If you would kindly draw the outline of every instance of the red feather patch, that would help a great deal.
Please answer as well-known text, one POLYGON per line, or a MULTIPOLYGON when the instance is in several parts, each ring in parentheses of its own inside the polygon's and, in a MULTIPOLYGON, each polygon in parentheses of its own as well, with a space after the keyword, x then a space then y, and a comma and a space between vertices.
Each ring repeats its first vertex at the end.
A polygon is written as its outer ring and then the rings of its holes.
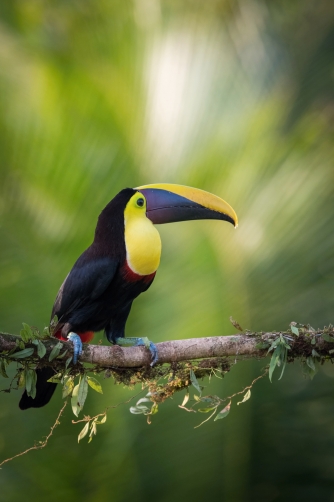
POLYGON ((132 271, 127 262, 126 261, 122 268, 122 272, 123 276, 126 281, 131 282, 143 281, 147 283, 152 281, 156 273, 155 271, 154 273, 147 275, 140 275, 132 271))
MULTIPOLYGON (((94 336, 94 332, 92 331, 88 331, 86 332, 80 332, 76 333, 80 336, 82 342, 84 343, 88 343, 92 340, 94 336)), ((63 341, 68 341, 68 339, 62 335, 61 331, 59 330, 58 332, 53 335, 55 337, 63 341)))

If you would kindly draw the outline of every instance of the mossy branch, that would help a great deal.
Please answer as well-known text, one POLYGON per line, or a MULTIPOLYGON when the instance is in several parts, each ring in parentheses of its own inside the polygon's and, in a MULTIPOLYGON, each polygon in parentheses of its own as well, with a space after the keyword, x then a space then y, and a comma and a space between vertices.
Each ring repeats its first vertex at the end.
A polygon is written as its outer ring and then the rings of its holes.
MULTIPOLYGON (((49 327, 41 333, 25 324, 20 336, 0 332, 0 373, 7 379, 6 367, 12 360, 20 363, 15 377, 20 387, 24 387, 30 396, 35 397, 36 391, 36 367, 52 366, 55 372, 54 381, 63 385, 63 398, 71 398, 72 411, 77 417, 81 411, 86 399, 89 386, 98 392, 102 392, 102 387, 98 380, 87 374, 92 371, 96 373, 104 372, 106 376, 113 376, 116 382, 131 385, 141 382, 142 390, 149 390, 145 397, 139 399, 135 405, 130 408, 131 413, 146 416, 147 422, 151 423, 152 416, 158 412, 159 405, 178 391, 186 389, 186 393, 180 408, 189 412, 208 413, 209 416, 195 427, 200 426, 215 416, 214 421, 225 418, 229 413, 233 401, 239 398, 238 405, 250 400, 253 385, 267 374, 271 380, 275 368, 280 368, 282 377, 286 363, 291 362, 298 358, 302 360, 304 373, 313 378, 320 364, 333 358, 334 350, 334 331, 332 325, 315 331, 311 326, 292 323, 287 331, 267 332, 257 332, 245 331, 238 335, 198 338, 163 342, 157 344, 159 363, 152 368, 150 364, 151 355, 145 347, 133 347, 123 348, 119 346, 85 345, 80 363, 91 363, 93 367, 78 365, 69 368, 73 351, 71 343, 63 342, 49 336, 49 327), (204 388, 197 380, 207 375, 222 376, 230 370, 229 358, 261 358, 271 355, 270 363, 259 376, 243 389, 225 398, 201 394, 204 388), (191 386, 195 392, 191 401, 190 394, 191 386), (80 383, 75 385, 76 377, 80 383), (189 400, 190 407, 186 407, 189 400)), ((115 406, 107 406, 104 411, 93 417, 87 416, 72 423, 82 422, 85 424, 78 436, 78 442, 88 435, 90 442, 96 434, 97 426, 106 422, 108 410, 115 406)), ((21 453, 3 461, 0 466, 9 461, 34 449, 43 448, 52 434, 66 405, 66 401, 45 441, 21 453)), ((231 318, 233 326, 241 331, 239 324, 231 318)))
MULTIPOLYGON (((314 355, 314 351, 321 357, 331 358, 334 346, 334 332, 332 326, 316 330, 305 326, 298 329, 292 324, 294 331, 254 332, 249 331, 236 335, 186 339, 162 342, 156 344, 159 357, 159 363, 174 363, 201 359, 243 356, 255 358, 265 357, 272 342, 283 336, 288 339, 290 347, 287 363, 297 358, 306 358, 314 355)), ((127 347, 84 344, 83 354, 80 358, 80 362, 92 364, 96 367, 107 368, 137 368, 150 365, 150 353, 145 347, 127 347)), ((0 333, 0 352, 4 351, 21 350, 17 345, 21 337, 5 333, 0 333)), ((46 348, 46 354, 39 364, 54 366, 54 361, 49 362, 48 356, 59 340, 52 338, 42 340, 46 348)), ((34 348, 34 352, 31 357, 25 360, 37 358, 37 346, 26 342, 26 347, 34 348)), ((64 342, 70 356, 72 353, 72 344, 64 342)), ((61 366, 62 362, 57 358, 57 365, 61 366)))

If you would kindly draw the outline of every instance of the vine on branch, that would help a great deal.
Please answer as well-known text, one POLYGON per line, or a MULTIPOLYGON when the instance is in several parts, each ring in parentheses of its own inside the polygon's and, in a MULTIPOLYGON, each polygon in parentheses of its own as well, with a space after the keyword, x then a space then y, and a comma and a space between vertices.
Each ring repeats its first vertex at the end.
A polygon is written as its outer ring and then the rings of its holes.
MULTIPOLYGON (((16 388, 24 388, 33 399, 36 395, 37 368, 51 366, 54 370, 54 375, 49 381, 62 385, 62 397, 66 400, 49 434, 44 441, 13 457, 2 462, 0 466, 9 461, 34 449, 44 449, 70 398, 73 413, 77 418, 82 411, 90 388, 99 393, 103 393, 101 384, 94 375, 103 373, 105 378, 113 377, 116 383, 132 388, 139 383, 142 391, 125 402, 129 402, 146 390, 146 395, 138 400, 135 405, 130 407, 131 413, 145 416, 148 424, 159 410, 159 405, 179 391, 185 389, 186 393, 180 408, 186 412, 208 414, 208 417, 196 426, 197 428, 215 416, 214 421, 227 417, 235 398, 243 395, 237 406, 250 400, 252 387, 257 381, 268 374, 271 382, 276 367, 281 369, 279 380, 283 375, 286 364, 298 358, 302 361, 303 373, 312 379, 323 362, 332 359, 334 352, 334 331, 332 325, 316 330, 310 326, 291 322, 289 330, 282 332, 252 332, 247 330, 238 335, 166 342, 158 343, 159 363, 152 368, 149 364, 149 356, 145 348, 135 347, 124 349, 120 347, 86 346, 80 363, 72 365, 72 344, 65 342, 63 343, 52 337, 52 330, 57 320, 55 319, 50 326, 41 331, 24 323, 19 336, 0 333, 0 375, 5 379, 9 378, 7 371, 9 364, 16 364, 16 372, 9 385, 3 392, 9 392, 16 388), (240 359, 247 357, 263 357, 271 355, 270 363, 261 374, 242 390, 224 398, 214 395, 202 395, 204 387, 198 381, 207 376, 221 378, 231 369, 229 357, 234 356, 240 359), (191 400, 189 388, 196 391, 191 400)), ((93 417, 87 416, 71 423, 85 423, 78 436, 78 442, 88 435, 89 443, 97 433, 98 426, 106 423, 108 410, 119 405, 107 407, 104 411, 93 417)), ((231 322, 236 329, 241 330, 239 323, 231 318, 231 322)))

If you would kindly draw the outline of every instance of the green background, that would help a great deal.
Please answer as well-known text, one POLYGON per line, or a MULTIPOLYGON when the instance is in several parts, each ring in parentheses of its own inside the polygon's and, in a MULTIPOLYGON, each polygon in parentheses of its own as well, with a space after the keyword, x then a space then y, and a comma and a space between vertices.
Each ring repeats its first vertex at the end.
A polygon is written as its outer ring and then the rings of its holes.
MULTIPOLYGON (((101 0, 71 1, 13 0, 0 3, 0 329, 17 334, 23 321, 42 328, 47 324, 57 290, 79 254, 91 243, 98 213, 121 188, 161 182, 179 183, 206 189, 229 201, 239 216, 239 229, 217 221, 186 222, 159 227, 163 244, 162 262, 153 287, 136 301, 127 324, 127 335, 146 336, 156 342, 170 339, 233 334, 235 330, 228 320, 231 315, 245 328, 253 330, 286 329, 292 320, 321 327, 333 321, 334 118, 334 5, 327 1, 229 1, 101 0)), ((299 362, 288 367, 281 381, 259 380, 248 403, 233 407, 227 419, 194 428, 204 417, 179 410, 184 392, 162 405, 149 426, 144 417, 131 415, 128 403, 110 411, 93 442, 76 444, 81 425, 71 425, 73 415, 69 408, 47 447, 7 463, 0 472, 1 501, 66 501, 191 500, 257 501, 334 501, 333 367, 328 362, 311 382, 303 376, 299 362)), ((0 420, 0 461, 31 446, 47 434, 62 404, 60 390, 46 409, 18 411, 19 392, 1 393, 0 420)), ((224 379, 205 383, 208 392, 223 397, 240 390, 261 372, 265 361, 238 361, 224 379)), ((89 392, 84 412, 91 415, 130 398, 136 391, 115 386, 111 380, 104 380, 104 396, 89 392)), ((1 390, 9 385, 0 379, 1 390)))

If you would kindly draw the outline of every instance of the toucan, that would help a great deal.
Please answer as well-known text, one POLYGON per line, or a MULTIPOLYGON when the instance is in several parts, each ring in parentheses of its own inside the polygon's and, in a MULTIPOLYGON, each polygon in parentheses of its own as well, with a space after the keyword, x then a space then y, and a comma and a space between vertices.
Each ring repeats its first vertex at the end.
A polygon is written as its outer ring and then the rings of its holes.
MULTIPOLYGON (((126 188, 121 191, 108 203, 99 216, 93 242, 80 256, 60 287, 52 309, 51 319, 58 319, 52 335, 61 340, 72 341, 74 348, 73 362, 75 365, 82 351, 82 342, 90 342, 97 331, 104 330, 109 343, 121 345, 144 345, 151 351, 152 366, 158 361, 157 349, 154 343, 145 338, 125 338, 125 326, 134 299, 150 287, 154 279, 159 265, 161 253, 161 241, 159 233, 153 225, 190 220, 210 219, 223 220, 231 223, 236 227, 238 223, 237 216, 232 207, 220 198, 210 193, 199 189, 173 184, 153 184, 133 188, 126 188)), ((50 366, 37 369, 36 397, 32 398, 24 391, 19 404, 20 409, 37 408, 47 405, 53 394, 57 384, 48 381, 54 373, 50 366)))

